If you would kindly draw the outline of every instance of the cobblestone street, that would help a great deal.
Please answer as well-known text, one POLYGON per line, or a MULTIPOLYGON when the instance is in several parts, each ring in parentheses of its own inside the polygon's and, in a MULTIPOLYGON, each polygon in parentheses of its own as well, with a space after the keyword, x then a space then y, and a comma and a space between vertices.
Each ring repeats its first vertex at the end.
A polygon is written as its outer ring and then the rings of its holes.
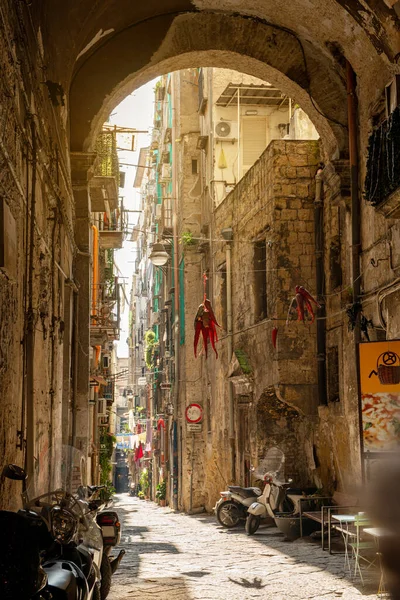
POLYGON ((122 543, 127 552, 114 578, 109 600, 149 600, 155 598, 159 600, 214 600, 237 599, 244 600, 256 598, 283 600, 337 599, 350 600, 366 597, 370 600, 378 598, 372 591, 377 589, 377 581, 364 589, 347 578, 343 571, 344 560, 342 554, 331 555, 321 550, 319 543, 306 540, 285 543, 283 535, 275 529, 262 528, 252 538, 246 537, 243 527, 230 531, 219 526, 214 516, 206 515, 189 516, 172 512, 169 508, 161 508, 151 502, 142 501, 124 494, 118 496, 115 505, 121 519, 123 528, 122 543))

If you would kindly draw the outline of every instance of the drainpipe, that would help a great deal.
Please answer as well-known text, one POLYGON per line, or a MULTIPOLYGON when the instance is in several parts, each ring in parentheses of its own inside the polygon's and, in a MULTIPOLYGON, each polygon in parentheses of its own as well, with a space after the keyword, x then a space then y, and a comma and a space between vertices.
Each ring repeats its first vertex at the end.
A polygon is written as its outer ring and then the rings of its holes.
POLYGON ((37 170, 37 145, 35 125, 32 117, 31 120, 32 152, 31 208, 30 209, 30 234, 29 257, 28 298, 28 307, 26 317, 27 321, 26 326, 26 358, 27 362, 26 371, 26 449, 25 466, 29 481, 33 481, 34 469, 35 433, 35 411, 34 407, 35 399, 34 389, 35 349, 35 330, 33 300, 34 288, 33 284, 34 276, 35 227, 36 211, 36 192, 37 170))
MULTIPOLYGON (((352 267, 353 304, 360 301, 361 286, 360 275, 360 262, 359 258, 361 246, 360 217, 359 186, 359 164, 358 141, 358 111, 356 89, 356 76, 350 63, 346 60, 348 122, 349 140, 349 152, 351 175, 351 223, 352 267)), ((361 341, 360 318, 360 311, 356 315, 356 321, 354 329, 354 350, 356 389, 360 390, 360 367, 358 357, 358 345, 361 341)), ((364 456, 361 394, 358 394, 358 420, 360 445, 361 477, 364 483, 365 475, 365 463, 364 456)))
POLYGON ((177 164, 177 153, 176 144, 177 130, 175 100, 175 86, 174 73, 171 73, 171 80, 172 124, 172 179, 173 205, 173 215, 172 222, 173 226, 174 262, 174 336, 174 347, 175 351, 174 372, 173 416, 172 427, 172 451, 170 457, 172 468, 172 491, 173 509, 178 511, 178 466, 179 462, 178 451, 178 412, 179 390, 179 283, 179 259, 178 236, 178 225, 177 221, 178 209, 177 195, 178 195, 176 174, 177 164))
MULTIPOLYGON (((227 304, 227 343, 228 365, 232 359, 233 349, 233 340, 232 336, 233 330, 232 307, 232 269, 231 264, 232 246, 233 232, 232 228, 226 228, 221 231, 222 236, 226 242, 226 282, 227 304)), ((229 428, 230 450, 231 456, 230 463, 231 469, 230 478, 234 483, 236 474, 235 463, 236 452, 235 451, 235 437, 234 414, 234 400, 233 389, 231 380, 228 380, 228 399, 229 421, 229 428)))
POLYGON ((73 297, 73 390, 71 408, 71 446, 76 448, 76 432, 77 410, 78 380, 78 368, 79 356, 78 354, 79 350, 78 317, 79 295, 78 287, 72 291, 74 292, 73 297))
MULTIPOLYGON (((352 244, 352 275, 353 297, 353 304, 359 301, 361 285, 360 278, 360 264, 359 260, 360 246, 360 214, 359 191, 359 171, 358 148, 358 133, 357 129, 358 123, 357 94, 356 96, 356 76, 350 63, 346 60, 347 90, 348 125, 349 137, 349 152, 351 175, 351 222, 352 244)), ((356 344, 360 341, 360 320, 358 314, 356 324, 354 331, 356 344)))
POLYGON ((324 257, 324 229, 323 198, 322 193, 323 185, 322 176, 323 168, 318 168, 315 178, 316 185, 314 207, 315 250, 316 256, 316 285, 317 299, 321 307, 318 312, 317 325, 317 357, 318 379, 318 400, 320 405, 327 405, 326 366, 326 308, 324 294, 325 296, 324 257))

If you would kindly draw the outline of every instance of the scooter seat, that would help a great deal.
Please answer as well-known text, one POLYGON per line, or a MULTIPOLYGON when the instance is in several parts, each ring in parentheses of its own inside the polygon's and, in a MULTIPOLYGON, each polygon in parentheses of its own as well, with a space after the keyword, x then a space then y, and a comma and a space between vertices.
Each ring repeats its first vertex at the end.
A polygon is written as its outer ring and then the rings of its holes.
POLYGON ((244 488, 240 486, 228 486, 228 489, 232 492, 244 498, 255 497, 259 496, 260 494, 259 495, 260 490, 259 489, 254 487, 244 488))
POLYGON ((299 495, 303 496, 304 495, 311 495, 315 493, 316 492, 316 488, 288 488, 285 490, 286 494, 299 495))

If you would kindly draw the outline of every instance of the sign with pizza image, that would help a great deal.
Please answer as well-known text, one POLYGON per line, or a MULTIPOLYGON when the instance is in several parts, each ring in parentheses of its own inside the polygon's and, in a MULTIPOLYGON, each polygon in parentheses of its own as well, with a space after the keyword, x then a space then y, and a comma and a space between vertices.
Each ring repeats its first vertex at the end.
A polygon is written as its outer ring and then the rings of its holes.
POLYGON ((362 424, 364 451, 379 452, 398 450, 400 446, 400 339, 382 342, 360 343, 359 348, 362 424))

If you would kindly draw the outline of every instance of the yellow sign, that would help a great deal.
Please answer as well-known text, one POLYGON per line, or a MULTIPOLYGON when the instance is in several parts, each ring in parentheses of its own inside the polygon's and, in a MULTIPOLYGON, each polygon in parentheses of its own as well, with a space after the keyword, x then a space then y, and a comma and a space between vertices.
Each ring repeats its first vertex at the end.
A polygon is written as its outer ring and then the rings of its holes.
POLYGON ((364 450, 373 451, 390 451, 397 450, 400 446, 400 341, 394 340, 385 342, 363 343, 359 345, 360 375, 363 438, 364 450))

